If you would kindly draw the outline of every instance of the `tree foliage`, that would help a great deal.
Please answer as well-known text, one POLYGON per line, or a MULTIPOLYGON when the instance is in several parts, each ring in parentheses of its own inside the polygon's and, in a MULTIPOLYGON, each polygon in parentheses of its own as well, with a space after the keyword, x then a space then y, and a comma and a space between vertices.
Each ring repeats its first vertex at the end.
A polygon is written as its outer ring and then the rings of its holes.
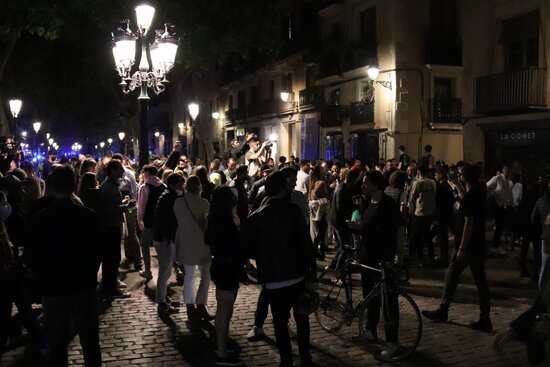
MULTIPOLYGON (((137 115, 137 103, 135 94, 124 96, 118 89, 118 82, 111 51, 111 33, 123 18, 135 19, 134 7, 137 3, 124 0, 8 0, 0 2, 0 99, 16 97, 24 100, 22 120, 41 119, 56 132, 74 136, 79 130, 85 136, 116 132, 121 120, 135 119, 137 115)), ((241 0, 237 2, 222 0, 159 0, 151 4, 157 8, 153 28, 162 28, 161 21, 174 24, 176 33, 182 40, 172 76, 182 76, 184 70, 202 72, 215 68, 237 53, 246 60, 253 52, 274 58, 279 46, 278 13, 270 0, 241 0)), ((0 127, 6 127, 5 100, 0 109, 0 127)))

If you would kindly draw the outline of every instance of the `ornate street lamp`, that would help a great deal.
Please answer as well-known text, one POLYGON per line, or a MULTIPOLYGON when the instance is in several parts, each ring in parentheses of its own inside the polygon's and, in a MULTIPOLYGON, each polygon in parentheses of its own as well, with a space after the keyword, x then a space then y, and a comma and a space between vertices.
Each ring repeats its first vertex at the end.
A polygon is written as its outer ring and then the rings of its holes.
POLYGON ((124 141, 125 135, 125 133, 123 132, 119 132, 118 135, 120 142, 120 147, 123 154, 126 155, 126 145, 124 141))
POLYGON ((139 99, 141 104, 139 160, 140 170, 148 161, 148 144, 149 140, 148 123, 148 105, 149 97, 146 89, 151 88, 155 94, 159 94, 165 90, 166 74, 173 68, 179 42, 171 31, 172 26, 166 23, 164 30, 155 30, 155 41, 151 45, 147 40, 148 32, 151 26, 155 11, 154 7, 147 5, 140 5, 135 8, 138 32, 134 34, 130 28, 130 21, 126 19, 124 28, 119 28, 113 36, 114 45, 113 52, 116 68, 121 78, 120 86, 125 95, 139 87, 140 91, 139 99), (139 69, 132 74, 132 68, 135 62, 136 48, 136 40, 140 43, 141 49, 139 69), (151 63, 147 60, 150 55, 151 63))
POLYGON ((212 118, 216 120, 219 119, 220 115, 220 113, 218 112, 213 112, 212 114, 212 118))
POLYGON ((35 132, 35 139, 36 155, 40 154, 39 153, 39 152, 38 133, 41 127, 42 123, 37 121, 33 123, 33 129, 35 132))
POLYGON ((196 157, 198 154, 198 147, 196 143, 195 122, 195 121, 199 114, 199 106, 196 102, 191 102, 188 106, 189 114, 190 112, 191 122, 193 127, 192 132, 192 138, 191 147, 192 147, 191 151, 193 156, 196 157))
POLYGON ((14 99, 9 101, 10 110, 12 114, 13 118, 12 128, 11 129, 10 134, 14 137, 16 136, 17 128, 17 118, 22 106, 22 101, 18 99, 14 99))

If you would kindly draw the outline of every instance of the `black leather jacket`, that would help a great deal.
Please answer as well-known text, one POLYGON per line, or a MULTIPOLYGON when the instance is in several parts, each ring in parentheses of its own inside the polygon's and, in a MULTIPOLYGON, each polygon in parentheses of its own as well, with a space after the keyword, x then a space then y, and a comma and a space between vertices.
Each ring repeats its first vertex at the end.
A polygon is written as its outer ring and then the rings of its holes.
POLYGON ((296 205, 286 200, 277 198, 268 198, 261 207, 249 216, 244 229, 245 246, 248 256, 256 259, 258 270, 258 283, 280 282, 305 276, 308 282, 313 282, 317 280, 315 257, 315 252, 309 232, 300 208, 296 205))

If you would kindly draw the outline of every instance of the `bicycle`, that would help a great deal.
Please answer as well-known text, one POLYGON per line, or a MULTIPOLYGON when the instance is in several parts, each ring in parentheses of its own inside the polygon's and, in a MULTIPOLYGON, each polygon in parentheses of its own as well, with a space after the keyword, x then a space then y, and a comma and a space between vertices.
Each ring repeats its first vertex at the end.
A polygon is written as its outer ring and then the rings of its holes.
POLYGON ((334 333, 342 328, 346 324, 350 327, 355 317, 359 317, 359 334, 365 345, 367 351, 377 359, 386 362, 394 362, 405 359, 418 347, 422 334, 422 318, 417 305, 409 295, 395 286, 401 271, 398 265, 388 262, 382 262, 379 269, 362 264, 355 260, 358 256, 358 248, 345 245, 350 252, 347 259, 339 270, 327 269, 321 274, 318 280, 318 291, 320 298, 320 306, 314 314, 322 329, 334 333), (352 290, 352 275, 360 269, 380 273, 380 279, 376 282, 369 294, 359 302, 354 304, 352 290), (384 330, 387 338, 395 341, 388 341, 378 338, 379 331, 384 330), (390 342, 394 343, 393 354, 383 353, 388 347, 390 342), (371 317, 369 321, 369 312, 371 317))

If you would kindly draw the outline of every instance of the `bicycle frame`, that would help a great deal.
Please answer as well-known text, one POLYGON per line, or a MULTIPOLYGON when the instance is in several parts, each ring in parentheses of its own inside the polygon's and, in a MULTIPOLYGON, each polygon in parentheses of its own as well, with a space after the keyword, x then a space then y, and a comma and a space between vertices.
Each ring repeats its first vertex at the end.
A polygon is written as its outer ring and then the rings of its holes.
POLYGON ((380 288, 383 295, 382 303, 381 305, 383 313, 386 317, 387 292, 386 291, 386 277, 384 268, 379 269, 362 264, 357 261, 348 259, 342 269, 347 269, 347 285, 345 286, 346 296, 346 302, 349 308, 348 315, 346 322, 349 326, 355 317, 356 317, 358 312, 364 308, 366 301, 376 290, 380 288), (350 268, 352 266, 358 266, 369 271, 381 273, 380 281, 376 282, 369 294, 365 297, 355 306, 353 305, 353 301, 351 280, 352 272, 350 268))

